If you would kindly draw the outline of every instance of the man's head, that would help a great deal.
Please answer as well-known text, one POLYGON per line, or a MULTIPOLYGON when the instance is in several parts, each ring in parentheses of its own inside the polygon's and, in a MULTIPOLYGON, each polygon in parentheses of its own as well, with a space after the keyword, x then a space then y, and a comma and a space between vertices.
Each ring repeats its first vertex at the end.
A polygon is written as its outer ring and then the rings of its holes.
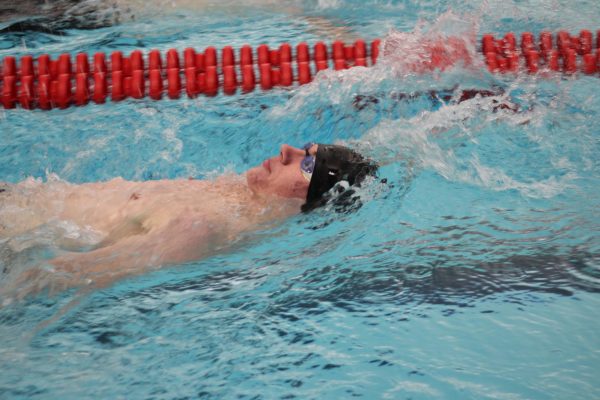
POLYGON ((356 152, 344 146, 309 143, 301 149, 283 144, 279 155, 266 160, 259 166, 249 170, 246 175, 249 187, 257 193, 272 194, 288 198, 298 198, 306 201, 302 210, 309 210, 324 204, 328 199, 326 195, 339 181, 346 181, 351 185, 359 185, 367 175, 375 175, 377 171, 377 165, 356 152))

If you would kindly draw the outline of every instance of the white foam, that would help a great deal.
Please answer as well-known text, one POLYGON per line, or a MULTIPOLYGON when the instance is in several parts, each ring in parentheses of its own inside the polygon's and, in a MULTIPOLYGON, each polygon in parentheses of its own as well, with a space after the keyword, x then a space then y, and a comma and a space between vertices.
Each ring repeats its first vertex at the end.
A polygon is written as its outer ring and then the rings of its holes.
MULTIPOLYGON (((490 112, 505 96, 493 96, 484 98, 477 97, 457 104, 447 105, 433 111, 425 111, 410 119, 385 120, 369 131, 359 140, 350 142, 350 144, 377 160, 383 165, 396 162, 407 162, 411 167, 423 170, 433 170, 449 181, 465 183, 497 191, 516 190, 525 196, 537 198, 547 198, 555 196, 573 187, 572 182, 578 177, 574 172, 563 173, 560 177, 552 176, 539 180, 534 179, 522 180, 512 177, 500 167, 488 165, 476 155, 457 157, 453 148, 461 143, 472 142, 477 143, 479 134, 488 126, 494 126, 500 123, 516 126, 537 117, 529 113, 515 114, 510 111, 502 111, 490 112)), ((567 169, 571 164, 563 157, 555 161, 567 169)))
POLYGON ((160 157, 166 161, 171 162, 175 161, 179 159, 182 153, 183 147, 183 142, 177 137, 177 133, 175 129, 171 128, 166 128, 162 133, 163 138, 165 143, 168 147, 160 153, 160 157))
POLYGON ((91 246, 101 241, 105 234, 96 230, 89 226, 80 226, 71 221, 54 218, 45 224, 39 226, 34 229, 10 238, 8 244, 13 252, 21 252, 29 248, 37 247, 41 246, 51 248, 62 247, 66 246, 70 247, 74 246, 79 247, 91 246))

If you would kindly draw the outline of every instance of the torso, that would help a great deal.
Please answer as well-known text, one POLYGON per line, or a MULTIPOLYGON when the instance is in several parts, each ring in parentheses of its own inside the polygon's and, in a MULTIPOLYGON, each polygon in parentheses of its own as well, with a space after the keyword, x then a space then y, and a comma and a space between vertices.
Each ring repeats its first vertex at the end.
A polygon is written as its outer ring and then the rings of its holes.
POLYGON ((82 228, 93 230, 104 240, 117 229, 117 235, 137 234, 160 230, 181 219, 187 223, 209 221, 218 225, 232 235, 256 225, 283 218, 297 212, 299 208, 298 202, 279 202, 276 207, 269 206, 270 202, 255 197, 246 186, 242 176, 228 176, 212 181, 190 180, 164 180, 137 182, 118 178, 105 182, 76 185, 63 182, 39 183, 30 181, 10 186, 9 190, 0 194, 0 230, 0 237, 11 237, 30 230, 54 220, 69 221, 82 228))

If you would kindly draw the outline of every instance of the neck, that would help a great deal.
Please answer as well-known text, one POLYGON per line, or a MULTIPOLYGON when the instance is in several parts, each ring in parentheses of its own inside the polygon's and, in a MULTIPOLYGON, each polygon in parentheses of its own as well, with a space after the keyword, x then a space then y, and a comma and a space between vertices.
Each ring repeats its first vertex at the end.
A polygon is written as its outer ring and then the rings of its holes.
POLYGON ((258 223, 267 223, 271 221, 280 220, 298 214, 304 201, 296 198, 286 198, 275 195, 254 192, 249 188, 243 175, 226 175, 218 178, 213 181, 213 185, 217 188, 223 188, 219 191, 225 194, 223 200, 232 204, 239 213, 244 215, 252 221, 258 223))

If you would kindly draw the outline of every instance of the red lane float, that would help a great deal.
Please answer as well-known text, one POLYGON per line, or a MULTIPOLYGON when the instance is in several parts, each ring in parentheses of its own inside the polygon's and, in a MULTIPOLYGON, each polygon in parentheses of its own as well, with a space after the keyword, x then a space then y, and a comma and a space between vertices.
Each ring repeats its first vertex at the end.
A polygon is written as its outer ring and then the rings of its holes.
POLYGON ((520 46, 517 46, 516 38, 513 33, 509 33, 500 39, 496 39, 492 34, 487 34, 482 37, 482 51, 485 56, 485 62, 490 72, 519 72, 518 65, 524 65, 527 72, 534 74, 545 70, 562 72, 566 74, 573 74, 579 71, 589 75, 595 74, 599 71, 600 43, 600 29, 596 34, 596 45, 594 49, 594 41, 592 32, 588 30, 581 30, 578 36, 572 36, 566 31, 559 31, 555 37, 555 42, 551 32, 544 31, 540 33, 538 43, 532 32, 525 32, 521 34, 520 46), (507 68, 502 68, 502 64, 508 58, 507 68), (523 62, 519 61, 519 57, 523 59, 523 62))
MULTIPOLYGON (((202 94, 215 97, 220 91, 230 96, 240 89, 242 93, 252 92, 258 84, 263 91, 278 87, 289 87, 295 82, 301 85, 311 82, 315 73, 330 68, 341 70, 356 66, 368 66, 376 64, 380 50, 381 41, 377 39, 369 43, 359 39, 351 45, 337 40, 330 47, 321 41, 314 44, 312 51, 307 43, 300 43, 294 48, 286 42, 274 50, 265 44, 257 47, 255 53, 250 45, 244 45, 237 55, 234 47, 226 46, 219 51, 210 45, 203 52, 187 47, 182 54, 172 48, 163 56, 159 50, 150 50, 146 57, 138 49, 126 55, 119 51, 109 54, 97 53, 91 58, 85 53, 76 54, 73 64, 70 54, 62 54, 55 60, 45 53, 35 59, 27 54, 19 59, 7 55, 0 64, 0 102, 6 110, 18 106, 28 109, 37 108, 47 110, 53 108, 65 108, 72 105, 83 106, 92 101, 98 104, 105 103, 108 96, 113 102, 130 98, 140 99, 148 96, 156 101, 165 95, 172 99, 179 98, 183 90, 190 99, 202 94)), ((541 32, 537 39, 531 31, 517 35, 511 32, 500 38, 488 33, 481 38, 481 49, 485 63, 490 72, 507 73, 524 71, 534 74, 552 70, 572 75, 578 71, 592 76, 600 72, 600 29, 595 36, 588 30, 583 30, 575 37, 566 31, 560 31, 554 35, 550 32, 541 32)))
POLYGON ((157 50, 149 50, 146 59, 140 50, 135 50, 128 56, 117 50, 111 54, 95 53, 91 59, 86 53, 77 53, 73 65, 70 54, 61 54, 55 61, 47 54, 41 55, 35 60, 30 56, 24 56, 19 60, 10 56, 4 58, 0 75, 0 102, 4 108, 15 108, 18 102, 23 108, 65 108, 71 105, 83 106, 92 101, 97 104, 105 103, 108 97, 115 102, 130 98, 140 99, 148 96, 155 100, 162 99, 165 94, 172 99, 180 98, 182 90, 192 99, 202 93, 208 96, 216 96, 220 91, 229 95, 236 93, 239 87, 243 93, 252 92, 258 84, 263 91, 277 86, 290 87, 296 82, 302 85, 311 82, 315 73, 328 68, 339 70, 355 66, 368 66, 367 58, 373 65, 378 55, 379 39, 371 44, 371 54, 367 54, 367 46, 364 40, 359 40, 350 46, 338 40, 330 48, 323 42, 315 43, 312 54, 307 43, 300 43, 295 49, 295 54, 290 44, 284 43, 276 50, 264 45, 257 46, 255 54, 251 46, 245 45, 239 51, 239 63, 233 47, 227 45, 219 52, 215 47, 208 47, 201 53, 192 48, 185 49, 180 63, 180 54, 174 49, 168 50, 164 56, 157 50))

